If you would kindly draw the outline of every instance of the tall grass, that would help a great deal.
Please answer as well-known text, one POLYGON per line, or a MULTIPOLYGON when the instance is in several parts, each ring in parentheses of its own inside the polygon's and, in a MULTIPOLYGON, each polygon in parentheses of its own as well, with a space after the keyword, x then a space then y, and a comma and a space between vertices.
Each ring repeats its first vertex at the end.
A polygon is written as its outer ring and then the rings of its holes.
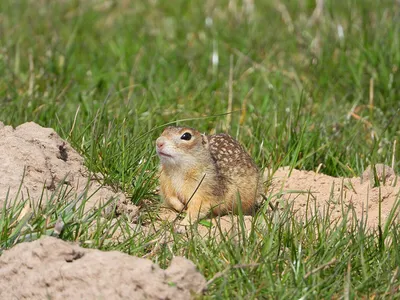
MULTIPOLYGON (((128 194, 135 204, 146 198, 156 204, 159 200, 155 192, 157 162, 153 142, 165 124, 189 125, 205 132, 227 131, 243 143, 261 168, 275 169, 283 165, 306 170, 320 169, 323 173, 335 176, 359 176, 369 164, 384 163, 399 171, 399 147, 394 147, 399 135, 400 85, 400 6, 394 1, 250 1, 246 0, 200 1, 37 1, 0 1, 0 121, 15 126, 29 120, 54 129, 85 157, 86 164, 91 171, 103 174, 105 183, 128 194)), ((100 210, 87 215, 72 202, 59 193, 44 207, 38 207, 18 218, 28 202, 17 202, 0 212, 0 247, 5 250, 18 242, 35 238, 43 234, 54 234, 54 228, 62 223, 61 239, 80 241, 83 245, 104 249, 116 249, 136 255, 147 255, 164 266, 174 254, 183 254, 193 260, 209 281, 207 296, 249 298, 332 298, 377 297, 395 298, 399 296, 399 225, 394 223, 387 227, 384 234, 374 231, 367 232, 360 222, 331 224, 318 215, 302 223, 292 218, 290 207, 274 217, 265 209, 260 212, 249 235, 240 234, 238 239, 215 240, 174 236, 172 245, 161 241, 160 232, 144 234, 122 217, 105 219, 100 210), (117 230, 123 233, 118 241, 109 238, 117 230)))

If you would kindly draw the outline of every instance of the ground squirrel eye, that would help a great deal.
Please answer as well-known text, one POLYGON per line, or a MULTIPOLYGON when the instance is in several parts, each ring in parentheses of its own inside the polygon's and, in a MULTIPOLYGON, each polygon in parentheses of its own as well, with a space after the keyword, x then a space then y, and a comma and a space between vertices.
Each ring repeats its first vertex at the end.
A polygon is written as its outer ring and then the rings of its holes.
POLYGON ((192 137, 192 136, 189 132, 185 132, 181 137, 182 140, 186 140, 189 141, 192 137))

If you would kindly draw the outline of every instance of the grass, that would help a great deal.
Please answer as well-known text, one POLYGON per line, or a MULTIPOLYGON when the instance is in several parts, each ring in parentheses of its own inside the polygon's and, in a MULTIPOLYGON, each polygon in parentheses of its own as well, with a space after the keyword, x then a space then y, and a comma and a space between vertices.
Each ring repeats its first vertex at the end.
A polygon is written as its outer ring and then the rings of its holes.
MULTIPOLYGON (((400 6, 390 1, 325 1, 323 10, 319 14, 314 1, 255 1, 254 11, 247 11, 246 1, 86 1, 35 1, 21 0, 0 2, 0 121, 16 126, 27 121, 34 121, 43 126, 52 127, 82 154, 89 169, 103 174, 106 183, 126 192, 135 204, 144 198, 159 202, 154 192, 157 182, 155 174, 158 161, 154 152, 154 141, 165 124, 189 125, 205 132, 226 131, 243 142, 260 167, 275 169, 283 165, 306 170, 317 170, 333 176, 359 176, 368 165, 376 163, 391 165, 399 172, 399 148, 393 146, 400 133, 400 21, 400 6)), ((26 218, 17 218, 28 204, 16 201, 10 209, 1 209, 0 232, 0 248, 5 249, 23 240, 34 239, 43 234, 53 234, 57 222, 65 224, 60 238, 79 241, 86 246, 108 250, 119 250, 136 255, 149 255, 163 266, 167 265, 172 255, 181 254, 193 260, 210 282, 205 297, 240 298, 329 298, 380 297, 395 298, 399 296, 399 224, 393 223, 384 235, 348 223, 330 224, 318 215, 302 224, 291 218, 290 207, 276 218, 261 212, 249 237, 237 240, 187 239, 176 237, 172 247, 157 242, 161 233, 145 235, 132 229, 127 220, 101 217, 101 210, 84 215, 78 204, 63 201, 64 194, 60 193, 45 207, 38 207, 26 218), (116 228, 123 231, 125 239, 116 244, 107 239, 116 228)))

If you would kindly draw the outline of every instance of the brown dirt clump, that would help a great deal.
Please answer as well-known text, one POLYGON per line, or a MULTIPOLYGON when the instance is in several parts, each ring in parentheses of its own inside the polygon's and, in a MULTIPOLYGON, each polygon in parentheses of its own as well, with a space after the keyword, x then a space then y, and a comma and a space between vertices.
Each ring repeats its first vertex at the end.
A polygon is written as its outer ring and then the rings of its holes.
MULTIPOLYGON (((367 227, 372 228, 379 225, 379 202, 381 202, 381 221, 383 225, 389 216, 391 211, 399 201, 400 179, 390 167, 379 164, 375 166, 376 174, 376 179, 372 167, 367 168, 361 177, 347 178, 338 178, 316 173, 311 171, 290 170, 288 167, 280 168, 273 174, 271 185, 267 194, 275 195, 272 199, 273 202, 277 201, 292 204, 297 216, 305 216, 306 212, 310 216, 316 213, 315 208, 321 213, 329 209, 331 214, 331 221, 340 220, 343 216, 343 212, 347 212, 350 207, 349 219, 354 212, 358 220, 368 217, 366 223, 367 227)), ((397 206, 397 219, 399 210, 397 206)))
POLYGON ((0 257, 0 299, 7 299, 144 299, 190 299, 194 293, 201 291, 205 286, 206 282, 204 277, 197 271, 193 263, 182 257, 173 258, 169 267, 165 271, 149 260, 131 256, 116 251, 106 252, 90 249, 85 249, 73 244, 51 237, 45 237, 36 241, 19 244, 3 253, 0 257))
POLYGON ((102 186, 95 180, 91 180, 90 175, 84 164, 84 160, 66 141, 62 140, 52 128, 44 128, 32 122, 22 124, 15 129, 0 122, 0 175, 0 207, 2 207, 7 195, 9 204, 14 199, 29 199, 36 204, 43 195, 43 203, 61 186, 68 189, 69 197, 78 197, 87 191, 88 195, 92 195, 86 203, 85 209, 89 209, 100 202, 104 203, 112 198, 124 202, 126 197, 121 193, 115 193, 108 187, 102 186))

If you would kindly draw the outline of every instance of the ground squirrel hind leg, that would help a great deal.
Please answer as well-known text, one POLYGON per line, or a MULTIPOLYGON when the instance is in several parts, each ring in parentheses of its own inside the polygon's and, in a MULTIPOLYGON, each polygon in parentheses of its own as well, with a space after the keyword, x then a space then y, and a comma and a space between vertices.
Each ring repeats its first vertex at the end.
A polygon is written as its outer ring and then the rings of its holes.
POLYGON ((178 212, 180 212, 184 210, 184 204, 176 197, 172 196, 172 197, 165 198, 165 200, 164 201, 166 205, 172 208, 178 212))

